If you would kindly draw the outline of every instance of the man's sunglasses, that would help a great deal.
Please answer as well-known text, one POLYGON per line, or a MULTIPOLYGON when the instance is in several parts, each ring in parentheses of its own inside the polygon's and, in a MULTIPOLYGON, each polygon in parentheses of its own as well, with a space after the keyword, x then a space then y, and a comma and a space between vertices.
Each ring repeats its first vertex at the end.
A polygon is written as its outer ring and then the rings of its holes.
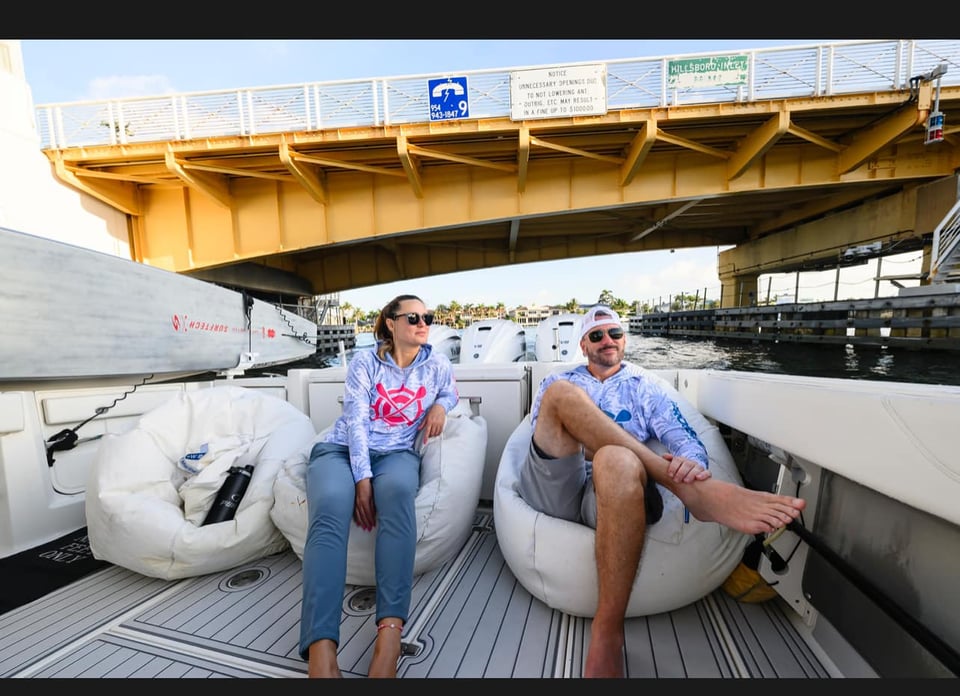
POLYGON ((405 317, 410 325, 415 326, 420 322, 421 317, 425 325, 429 326, 433 323, 435 315, 432 313, 424 313, 423 315, 413 312, 403 314, 395 314, 391 317, 396 320, 401 317, 405 317))
MULTIPOLYGON (((601 329, 597 329, 588 333, 587 336, 591 343, 597 343, 602 340, 605 332, 601 329)), ((624 330, 621 328, 611 328, 606 331, 606 333, 611 339, 616 340, 623 338, 624 334, 624 330)))

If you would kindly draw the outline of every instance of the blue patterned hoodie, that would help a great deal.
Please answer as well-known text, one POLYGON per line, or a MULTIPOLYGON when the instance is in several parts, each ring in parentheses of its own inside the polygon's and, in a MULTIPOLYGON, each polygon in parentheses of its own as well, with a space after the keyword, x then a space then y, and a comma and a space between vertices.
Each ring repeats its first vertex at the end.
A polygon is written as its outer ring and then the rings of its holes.
POLYGON ((531 424, 535 427, 543 391, 556 380, 565 379, 582 388, 601 409, 616 422, 642 442, 656 437, 671 453, 699 462, 704 468, 708 468, 708 457, 704 446, 669 394, 657 384, 644 377, 641 371, 623 362, 619 371, 602 382, 590 373, 584 364, 570 370, 552 373, 543 379, 531 410, 531 424))
POLYGON ((444 354, 434 353, 431 344, 423 344, 411 365, 400 369, 389 352, 382 360, 374 349, 359 352, 349 363, 345 380, 343 412, 323 441, 348 446, 354 482, 373 476, 368 451, 417 450, 418 427, 433 404, 440 403, 448 414, 457 404, 459 399, 451 362, 444 354))

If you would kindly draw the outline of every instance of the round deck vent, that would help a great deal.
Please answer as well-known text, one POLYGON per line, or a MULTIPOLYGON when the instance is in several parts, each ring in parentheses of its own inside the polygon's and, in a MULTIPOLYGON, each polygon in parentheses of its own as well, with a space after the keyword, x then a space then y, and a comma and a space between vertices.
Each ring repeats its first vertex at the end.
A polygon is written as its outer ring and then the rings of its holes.
POLYGON ((259 567, 246 568, 225 578, 220 582, 219 587, 223 591, 230 592, 243 591, 247 590, 263 582, 270 574, 269 568, 259 567))

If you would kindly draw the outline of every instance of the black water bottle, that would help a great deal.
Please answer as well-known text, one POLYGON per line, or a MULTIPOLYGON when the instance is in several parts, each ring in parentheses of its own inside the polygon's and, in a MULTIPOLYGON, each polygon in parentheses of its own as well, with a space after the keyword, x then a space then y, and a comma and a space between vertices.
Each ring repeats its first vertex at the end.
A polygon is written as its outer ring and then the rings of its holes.
POLYGON ((254 467, 250 465, 234 466, 228 470, 228 474, 217 495, 208 513, 201 526, 227 521, 234 518, 240 502, 249 484, 254 467))

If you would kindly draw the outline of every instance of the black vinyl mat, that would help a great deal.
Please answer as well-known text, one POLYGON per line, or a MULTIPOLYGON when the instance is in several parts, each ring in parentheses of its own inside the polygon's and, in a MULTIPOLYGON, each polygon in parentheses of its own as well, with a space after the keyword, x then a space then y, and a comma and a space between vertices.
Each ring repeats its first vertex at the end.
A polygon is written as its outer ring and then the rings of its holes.
POLYGON ((30 602, 110 564, 106 561, 94 559, 89 545, 86 526, 40 546, 0 559, 0 615, 30 602))

